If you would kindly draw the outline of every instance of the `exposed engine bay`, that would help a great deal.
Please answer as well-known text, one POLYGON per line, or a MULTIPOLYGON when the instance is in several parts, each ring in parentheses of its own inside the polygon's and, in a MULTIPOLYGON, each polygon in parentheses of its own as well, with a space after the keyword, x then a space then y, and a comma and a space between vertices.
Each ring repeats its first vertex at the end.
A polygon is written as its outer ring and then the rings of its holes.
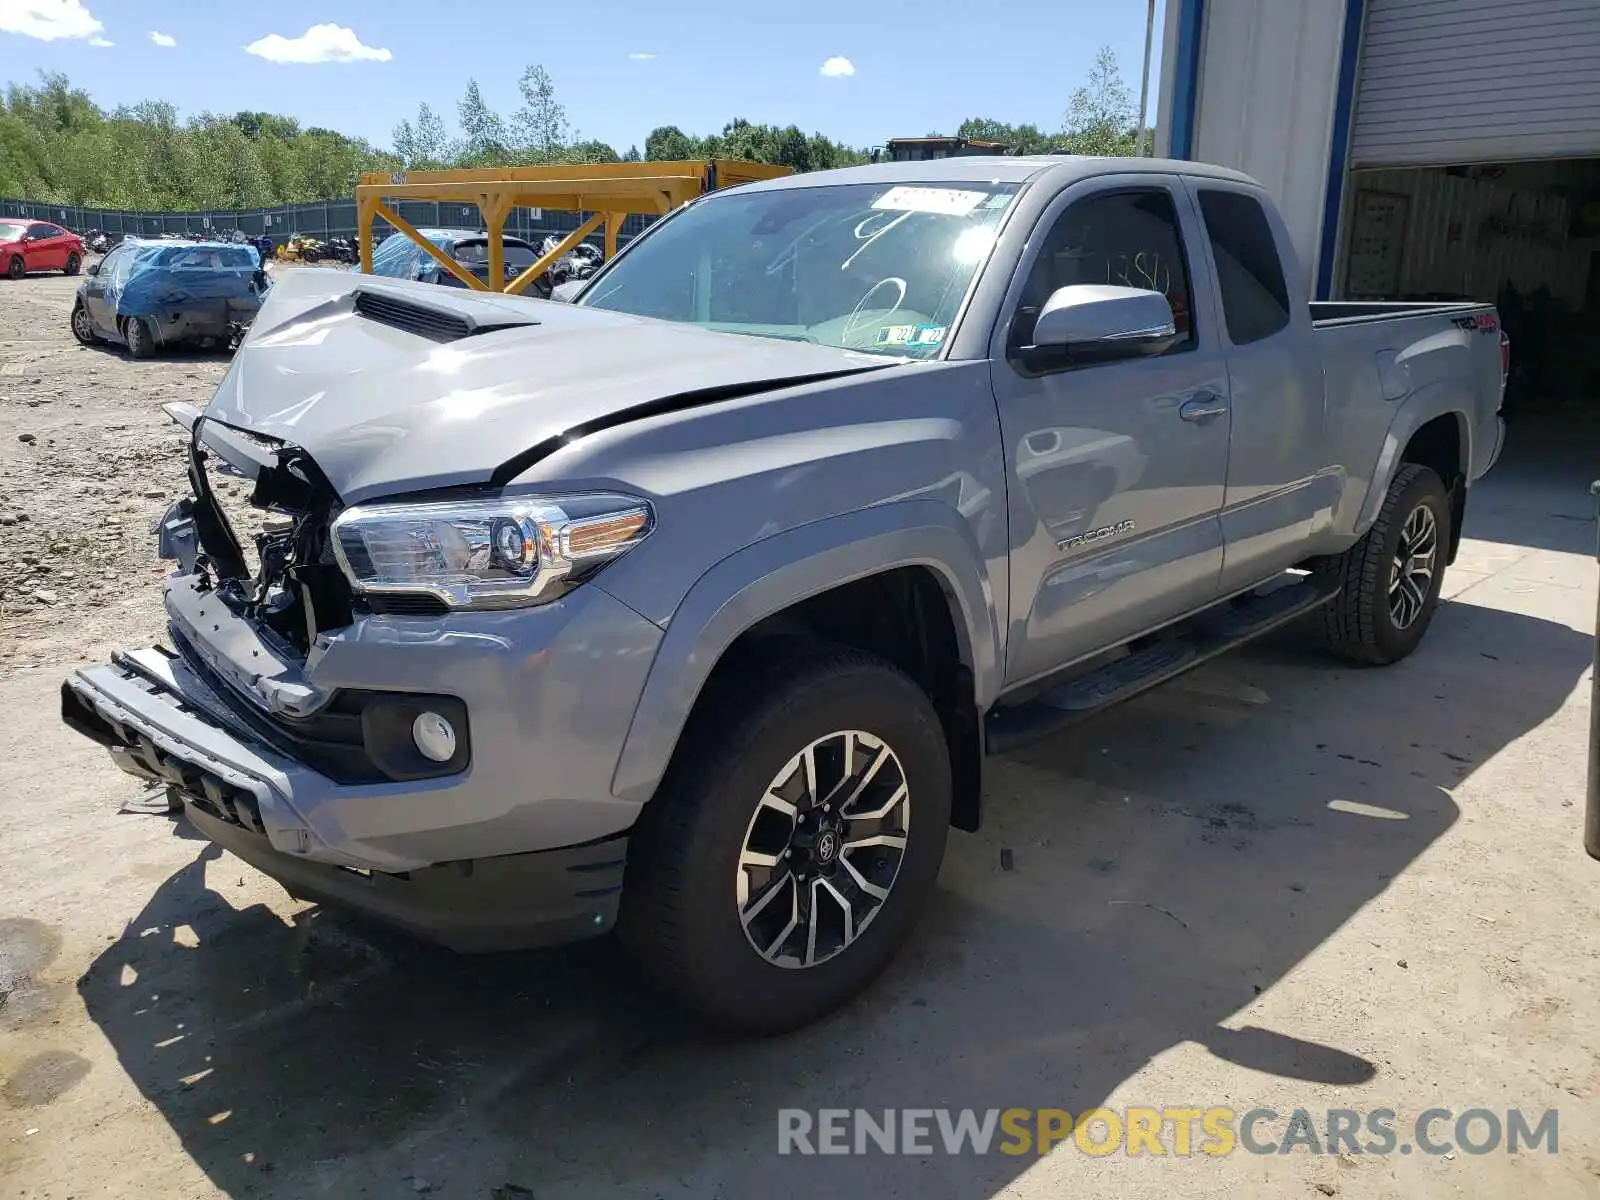
POLYGON ((192 427, 188 469, 193 498, 186 501, 193 524, 198 541, 193 568, 232 612, 271 632, 304 658, 321 632, 347 626, 352 621, 352 594, 348 581, 335 562, 329 536, 330 525, 342 507, 338 496, 305 450, 227 427, 212 426, 211 434, 239 452, 225 458, 202 438, 207 418, 198 415, 192 427), (254 478, 247 505, 265 514, 252 534, 254 569, 207 470, 215 455, 230 472, 254 478))

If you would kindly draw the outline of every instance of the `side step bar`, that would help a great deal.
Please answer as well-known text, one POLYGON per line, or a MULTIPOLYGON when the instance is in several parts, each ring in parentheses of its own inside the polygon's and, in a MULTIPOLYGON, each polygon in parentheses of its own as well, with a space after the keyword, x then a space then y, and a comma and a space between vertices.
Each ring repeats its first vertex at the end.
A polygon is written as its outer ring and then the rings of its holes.
POLYGON ((991 709, 985 723, 985 744, 988 754, 1004 753, 1055 733, 1324 606, 1337 596, 1340 586, 1332 579, 1307 579, 1258 595, 1249 595, 1199 616, 1184 627, 1184 632, 1161 637, 1119 659, 1051 689, 1021 705, 991 709))

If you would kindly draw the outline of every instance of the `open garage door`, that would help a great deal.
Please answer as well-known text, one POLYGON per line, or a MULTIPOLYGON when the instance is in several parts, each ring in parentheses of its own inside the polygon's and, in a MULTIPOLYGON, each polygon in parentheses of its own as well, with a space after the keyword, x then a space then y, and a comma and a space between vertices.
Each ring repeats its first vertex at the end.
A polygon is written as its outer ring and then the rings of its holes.
POLYGON ((1351 145, 1352 166, 1440 165, 1539 158, 1600 156, 1600 0, 1369 0, 1351 145))

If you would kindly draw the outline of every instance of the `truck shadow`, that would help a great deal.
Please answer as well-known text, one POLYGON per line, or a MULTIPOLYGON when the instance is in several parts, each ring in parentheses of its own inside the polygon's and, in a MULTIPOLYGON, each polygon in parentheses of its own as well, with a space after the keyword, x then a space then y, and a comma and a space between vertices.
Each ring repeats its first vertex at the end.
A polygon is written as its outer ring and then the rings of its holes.
MULTIPOLYGON (((226 899, 248 869, 209 846, 165 883, 80 980, 80 995, 126 1071, 218 1188, 232 1196, 402 1195, 427 1186, 439 1197, 554 1196, 986 1196, 1027 1169, 1032 1157, 777 1159, 780 1107, 1093 1107, 1158 1054, 1187 1041, 1257 1071, 1341 1087, 1374 1079, 1380 1068, 1362 1054, 1253 1027, 1223 1028, 1414 862, 1460 815, 1447 790, 1561 707, 1591 658, 1591 639, 1557 623, 1464 604, 1446 604, 1420 654, 1384 672, 1333 665, 1293 630, 989 769, 985 831, 953 836, 936 905, 880 984, 832 1019, 781 1040, 735 1041, 701 1031, 635 988, 605 946, 464 960, 314 908, 287 922, 262 905, 237 909, 226 899)), ((1152 1103, 1222 1103, 1222 1097, 1148 1097, 1152 1103)), ((1392 966, 1394 951, 1374 948, 1375 965, 1392 966)))

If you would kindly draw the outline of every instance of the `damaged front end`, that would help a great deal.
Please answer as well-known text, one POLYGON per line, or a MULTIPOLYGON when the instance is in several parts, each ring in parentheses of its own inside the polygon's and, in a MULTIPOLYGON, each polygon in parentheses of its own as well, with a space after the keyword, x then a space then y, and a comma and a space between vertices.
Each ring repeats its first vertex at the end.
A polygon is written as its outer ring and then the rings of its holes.
MULTIPOLYGON (((160 521, 158 554, 179 564, 181 574, 193 576, 197 589, 211 592, 233 614, 281 639, 284 648, 305 659, 323 631, 347 626, 353 618, 351 588, 333 555, 330 526, 342 507, 338 496, 309 455, 300 448, 211 422, 196 412, 190 422, 188 474, 193 494, 173 504, 160 521), (253 484, 248 505, 263 515, 252 534, 254 570, 207 470, 214 454, 226 471, 253 484)), ((173 413, 181 421, 191 414, 173 413)))

